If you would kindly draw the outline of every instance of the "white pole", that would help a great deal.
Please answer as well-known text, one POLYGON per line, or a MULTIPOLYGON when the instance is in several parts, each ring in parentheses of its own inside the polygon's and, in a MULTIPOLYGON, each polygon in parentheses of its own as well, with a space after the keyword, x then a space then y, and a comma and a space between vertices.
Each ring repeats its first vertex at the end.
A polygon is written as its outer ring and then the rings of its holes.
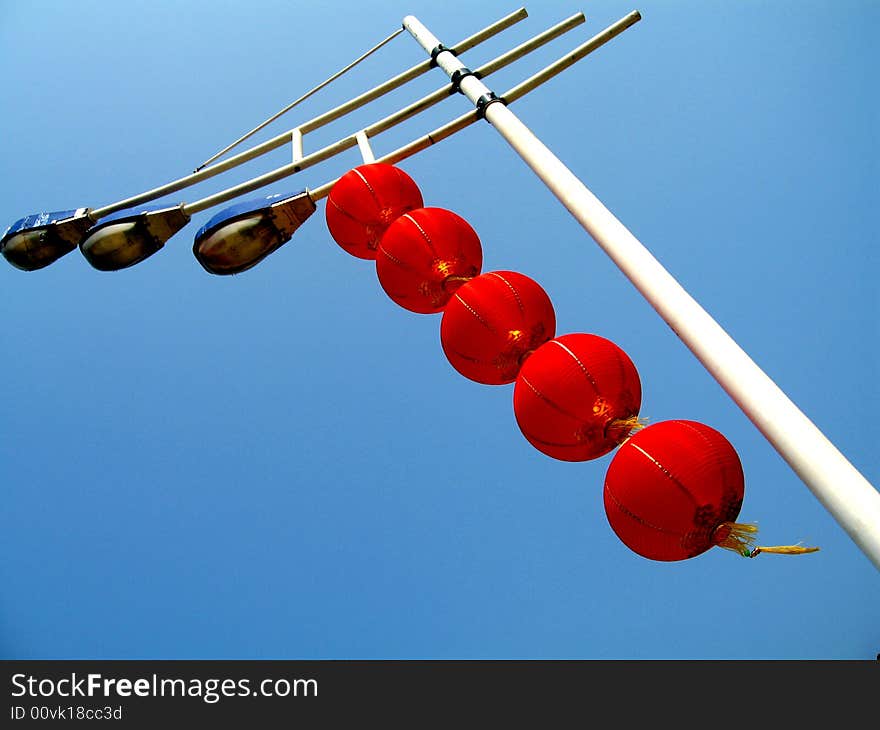
MULTIPOLYGON (((621 222, 586 187, 502 102, 477 78, 468 75, 460 80, 460 91, 484 113, 486 118, 596 241, 724 389, 879 570, 880 566, 880 494, 696 301, 683 288, 621 222)), ((440 42, 417 18, 407 15, 402 24, 428 54, 440 47, 440 42)), ((449 76, 465 67, 452 52, 435 52, 436 62, 449 76)))

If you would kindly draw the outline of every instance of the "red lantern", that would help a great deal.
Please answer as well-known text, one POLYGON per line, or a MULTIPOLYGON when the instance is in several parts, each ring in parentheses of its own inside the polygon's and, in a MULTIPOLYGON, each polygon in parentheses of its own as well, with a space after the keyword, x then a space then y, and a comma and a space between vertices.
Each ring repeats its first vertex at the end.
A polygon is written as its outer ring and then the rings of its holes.
POLYGON ((463 284, 449 301, 443 313, 440 331, 442 347, 448 360, 459 373, 470 379, 483 384, 498 385, 513 382, 525 357, 554 336, 556 323, 554 309, 548 296, 542 287, 529 277, 512 271, 496 271, 483 274, 463 284))
POLYGON ((563 335, 544 343, 525 361, 516 379, 513 402, 517 423, 525 438, 538 450, 556 459, 567 461, 583 461, 600 457, 617 447, 627 436, 633 428, 640 427, 637 417, 641 403, 641 386, 638 372, 627 354, 613 342, 597 335, 577 333, 563 335))
POLYGON ((605 511, 611 527, 624 544, 641 556, 658 561, 676 561, 694 557, 714 546, 731 547, 742 542, 735 533, 740 526, 733 523, 739 514, 744 494, 744 475, 738 455, 727 439, 715 429, 695 421, 671 420, 650 425, 629 438, 616 452, 607 470, 604 489, 605 511))
POLYGON ((457 288, 480 273, 482 262, 482 251, 479 238, 471 226, 462 218, 453 212, 437 207, 420 207, 402 215, 389 225, 381 239, 376 259, 377 276, 384 290, 392 300, 404 308, 417 313, 431 314, 442 311, 457 288))
POLYGON ((326 218, 331 237, 347 252, 361 259, 375 259, 380 238, 390 224, 404 213, 423 206, 422 195, 415 182, 401 169, 385 163, 371 163, 354 168, 343 175, 333 186, 328 196, 326 207, 326 218))

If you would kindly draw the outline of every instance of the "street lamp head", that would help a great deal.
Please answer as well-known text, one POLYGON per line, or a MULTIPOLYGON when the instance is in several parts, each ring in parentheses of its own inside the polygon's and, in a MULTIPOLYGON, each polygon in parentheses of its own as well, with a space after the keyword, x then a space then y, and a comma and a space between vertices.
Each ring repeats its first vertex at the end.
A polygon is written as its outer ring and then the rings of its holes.
POLYGON ((84 208, 77 209, 33 214, 20 219, 11 225, 0 239, 0 252, 12 266, 25 271, 34 271, 45 267, 76 248, 86 232, 95 223, 89 216, 89 209, 84 208))
POLYGON ((166 241, 188 223, 191 217, 183 211, 181 204, 173 207, 151 206, 135 210, 131 209, 111 214, 88 230, 86 237, 79 244, 81 252, 94 268, 103 271, 115 271, 135 265, 150 256, 163 247, 166 241))
POLYGON ((192 251, 204 269, 212 274, 229 275, 242 272, 254 266, 289 240, 295 231, 316 209, 315 203, 305 190, 295 194, 277 194, 242 202, 217 213, 196 234, 192 251))

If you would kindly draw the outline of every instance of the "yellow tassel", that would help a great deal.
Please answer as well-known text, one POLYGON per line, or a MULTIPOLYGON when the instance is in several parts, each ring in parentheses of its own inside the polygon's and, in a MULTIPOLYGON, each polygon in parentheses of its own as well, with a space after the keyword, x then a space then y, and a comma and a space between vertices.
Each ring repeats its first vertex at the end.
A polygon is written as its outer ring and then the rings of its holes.
POLYGON ((787 554, 804 554, 819 551, 820 547, 805 547, 798 545, 794 545, 790 546, 756 547, 752 552, 754 553, 749 557, 753 557, 762 552, 766 553, 787 554))
POLYGON ((713 537, 715 544, 725 549, 730 550, 746 557, 750 557, 753 549, 758 529, 757 525, 740 523, 724 522, 716 528, 713 537))
POLYGON ((455 290, 475 277, 474 276, 460 275, 451 275, 445 277, 440 285, 444 291, 448 291, 450 286, 454 284, 455 290))
POLYGON ((724 522, 716 530, 714 536, 715 545, 737 553, 744 557, 754 558, 762 552, 767 553, 794 555, 811 553, 818 551, 819 547, 804 547, 800 545, 778 546, 755 546, 756 535, 758 531, 757 525, 740 523, 724 522))
POLYGON ((615 419, 609 422, 606 426, 606 433, 619 433, 627 438, 632 434, 644 428, 648 425, 648 420, 637 416, 632 416, 625 419, 615 419))

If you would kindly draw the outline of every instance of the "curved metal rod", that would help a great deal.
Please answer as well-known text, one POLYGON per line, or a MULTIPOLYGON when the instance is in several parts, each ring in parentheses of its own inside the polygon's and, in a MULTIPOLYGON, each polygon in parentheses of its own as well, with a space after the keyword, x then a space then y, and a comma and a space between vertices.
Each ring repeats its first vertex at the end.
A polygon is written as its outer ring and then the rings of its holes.
POLYGON ((210 157, 204 162, 195 168, 194 173, 198 172, 265 127, 285 114, 346 73, 403 32, 403 28, 399 28, 380 42, 322 82, 311 89, 245 134, 210 157))
MULTIPOLYGON (((432 93, 396 112, 307 156, 245 182, 202 199, 184 205, 185 212, 191 215, 253 191, 315 165, 357 145, 359 133, 368 138, 379 134, 408 119, 435 104, 449 97, 450 87, 446 84, 432 93)), ((473 73, 483 78, 515 61, 553 39, 584 22, 583 13, 577 13, 498 57, 475 69, 473 73)), ((587 42, 588 48, 585 55, 617 34, 606 31, 587 42)), ((571 53, 565 56, 561 61, 570 57, 571 53)), ((535 79, 531 77, 526 83, 535 79)))
MULTIPOLYGON (((292 141, 295 130, 290 130, 214 165, 206 167, 195 173, 120 201, 90 210, 89 217, 96 221, 112 213, 142 204, 196 184, 251 160, 292 141)), ((431 70, 431 61, 427 59, 400 74, 338 107, 310 120, 297 128, 301 134, 319 128, 401 86, 405 83, 431 70)), ((522 7, 451 47, 457 55, 470 49, 526 18, 527 14, 522 7)))

